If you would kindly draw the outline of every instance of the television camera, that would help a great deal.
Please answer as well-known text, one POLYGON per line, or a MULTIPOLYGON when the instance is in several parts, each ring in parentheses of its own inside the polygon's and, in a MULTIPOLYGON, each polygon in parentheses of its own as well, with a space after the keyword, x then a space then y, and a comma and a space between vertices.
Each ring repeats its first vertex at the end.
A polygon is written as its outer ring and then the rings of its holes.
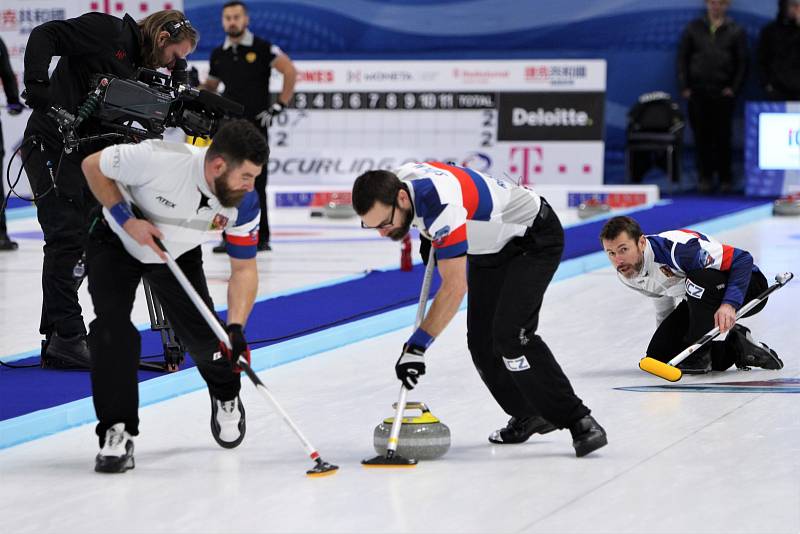
POLYGON ((70 153, 83 143, 108 139, 136 141, 145 139, 162 138, 167 127, 179 127, 188 135, 198 137, 211 137, 224 119, 243 115, 243 106, 209 91, 189 86, 185 60, 178 60, 171 76, 151 69, 140 68, 132 80, 103 74, 95 76, 94 90, 79 107, 74 115, 63 108, 52 107, 48 114, 57 124, 63 138, 65 152, 70 153), (97 126, 91 130, 104 132, 81 136, 81 125, 90 117, 97 126))

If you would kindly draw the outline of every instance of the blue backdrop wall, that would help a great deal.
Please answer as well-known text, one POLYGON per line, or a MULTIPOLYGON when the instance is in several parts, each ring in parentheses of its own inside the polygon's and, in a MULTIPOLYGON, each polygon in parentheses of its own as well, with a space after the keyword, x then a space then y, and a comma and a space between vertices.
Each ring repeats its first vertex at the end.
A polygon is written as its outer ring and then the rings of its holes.
MULTIPOLYGON (((671 0, 667 3, 648 0, 293 0, 285 2, 249 0, 248 4, 253 32, 270 39, 296 59, 395 58, 556 58, 569 57, 602 58, 608 61, 606 125, 607 167, 612 169, 622 156, 626 112, 641 93, 662 89, 677 97, 675 74, 675 50, 682 30, 690 20, 705 13, 704 2, 700 0, 671 0)), ((204 59, 224 38, 220 23, 221 1, 184 0, 185 12, 201 33, 201 42, 193 58, 204 59)), ((752 59, 760 28, 776 16, 778 0, 733 0, 728 14, 747 30, 752 59)), ((751 60, 748 83, 743 96, 748 99, 761 99, 755 66, 751 60)), ((736 144, 741 146, 741 127, 737 127, 736 144)))

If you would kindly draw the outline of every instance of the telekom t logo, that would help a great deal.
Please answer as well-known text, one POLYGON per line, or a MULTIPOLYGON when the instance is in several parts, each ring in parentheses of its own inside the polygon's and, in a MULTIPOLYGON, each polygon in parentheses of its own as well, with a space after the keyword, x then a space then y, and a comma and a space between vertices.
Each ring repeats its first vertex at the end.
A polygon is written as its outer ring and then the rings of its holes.
POLYGON ((509 170, 512 175, 519 176, 521 185, 530 185, 531 181, 530 178, 532 173, 539 174, 542 170, 542 166, 543 152, 541 147, 535 146, 527 146, 525 147, 511 147, 509 155, 509 170))

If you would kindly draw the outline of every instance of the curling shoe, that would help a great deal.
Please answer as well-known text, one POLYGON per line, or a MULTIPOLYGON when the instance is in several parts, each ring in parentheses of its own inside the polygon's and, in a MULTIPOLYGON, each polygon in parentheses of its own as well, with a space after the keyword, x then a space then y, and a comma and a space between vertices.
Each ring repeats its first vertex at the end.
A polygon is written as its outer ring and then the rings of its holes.
POLYGON ((90 354, 85 335, 81 334, 70 337, 63 337, 54 332, 49 339, 43 343, 41 358, 41 365, 43 368, 64 369, 90 369, 91 365, 90 354))
POLYGON ((749 329, 739 324, 735 324, 728 335, 725 341, 726 349, 732 351, 736 358, 735 362, 736 368, 745 369, 751 367, 756 367, 766 369, 777 370, 783 368, 783 363, 780 359, 775 351, 771 349, 765 344, 754 340, 749 329))
POLYGON ((18 246, 18 243, 10 239, 6 233, 0 233, 0 251, 10 251, 17 250, 18 246))
POLYGON ((240 399, 238 396, 232 400, 226 401, 221 401, 211 395, 212 410, 211 411, 211 428, 212 434, 216 442, 223 448, 235 448, 241 443, 245 435, 246 430, 245 411, 240 399))
POLYGON ((124 423, 117 423, 107 430, 105 434, 104 445, 96 457, 95 471, 102 473, 122 473, 135 467, 134 458, 133 459, 134 445, 131 435, 126 431, 124 423))
POLYGON ((573 439, 573 445, 577 457, 582 457, 608 444, 605 431, 592 416, 587 415, 573 423, 570 428, 573 439))
POLYGON ((533 433, 545 434, 556 430, 555 426, 541 416, 534 416, 518 417, 512 416, 505 428, 494 431, 488 438, 491 443, 498 444, 515 444, 527 441, 533 433))
POLYGON ((704 348, 688 357, 677 365, 677 368, 680 369, 683 374, 704 374, 712 371, 712 361, 711 350, 704 348))

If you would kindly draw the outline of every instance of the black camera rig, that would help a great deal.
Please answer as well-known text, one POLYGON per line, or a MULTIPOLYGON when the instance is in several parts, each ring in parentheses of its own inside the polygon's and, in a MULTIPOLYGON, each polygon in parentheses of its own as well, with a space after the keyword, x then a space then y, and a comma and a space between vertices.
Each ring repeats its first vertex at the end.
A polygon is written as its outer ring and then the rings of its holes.
POLYGON ((151 69, 139 68, 134 79, 126 79, 108 75, 96 75, 94 84, 95 88, 78 108, 74 115, 63 108, 52 107, 48 114, 57 124, 63 138, 65 152, 72 152, 82 143, 110 139, 134 141, 146 139, 162 138, 167 127, 180 127, 188 136, 209 137, 215 133, 223 119, 242 116, 243 106, 214 93, 188 86, 184 60, 181 65, 176 65, 172 77, 151 69), (81 136, 81 125, 90 117, 103 133, 81 136))

